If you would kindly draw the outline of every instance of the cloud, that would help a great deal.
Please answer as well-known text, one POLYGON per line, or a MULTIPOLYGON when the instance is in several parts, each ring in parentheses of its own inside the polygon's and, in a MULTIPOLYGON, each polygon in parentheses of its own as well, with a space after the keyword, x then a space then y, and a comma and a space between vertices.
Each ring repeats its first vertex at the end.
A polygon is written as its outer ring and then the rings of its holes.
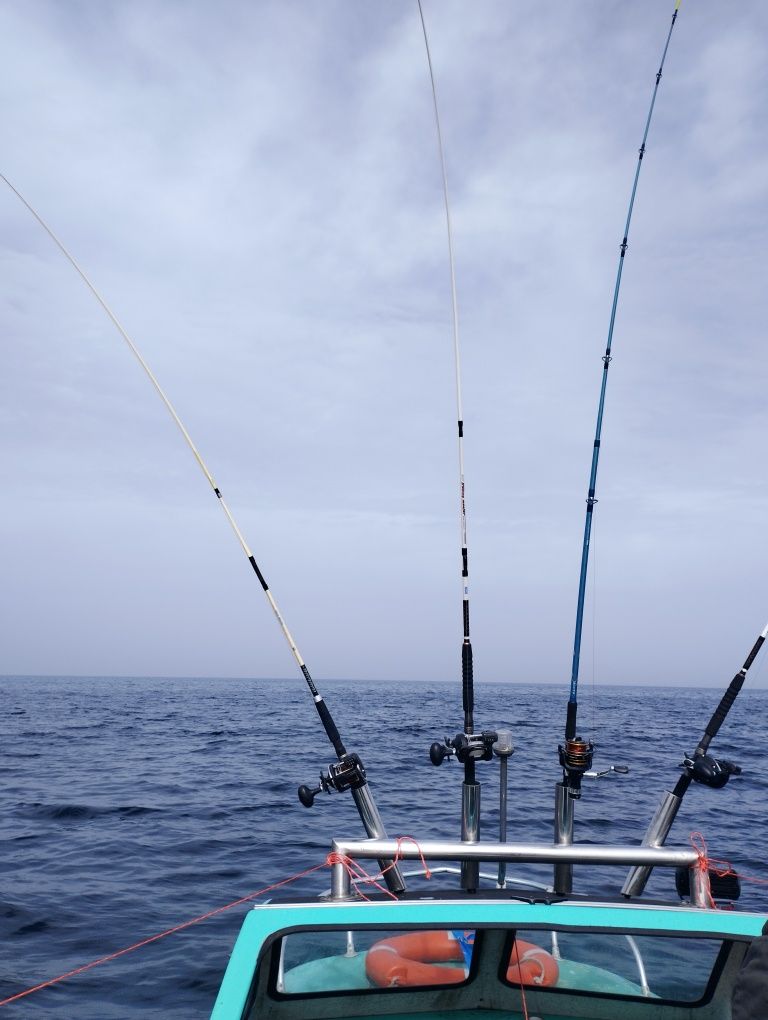
MULTIPOLYGON (((6 122, 3 170, 51 223, 123 320, 175 404, 249 537, 315 675, 398 677, 404 667, 431 680, 456 675, 460 627, 456 444, 449 287, 441 191, 427 72, 415 3, 194 3, 36 3, 2 5, 0 31, 10 41, 2 86, 6 122)), ((473 623, 480 678, 567 681, 587 478, 609 309, 632 173, 672 5, 536 4, 425 2, 441 108, 456 246, 462 342, 473 623)), ((712 0, 682 6, 667 60, 640 182, 614 339, 596 509, 598 657, 605 682, 666 679, 670 660, 680 681, 727 680, 762 625, 768 599, 762 526, 767 514, 761 443, 766 427, 762 289, 767 155, 762 127, 768 11, 754 0, 727 12, 712 0)), ((5 672, 286 675, 291 659, 205 482, 131 356, 70 269, 8 191, 0 196, 3 363, 0 397, 5 488, 0 552, 10 579, 3 597, 5 672)))

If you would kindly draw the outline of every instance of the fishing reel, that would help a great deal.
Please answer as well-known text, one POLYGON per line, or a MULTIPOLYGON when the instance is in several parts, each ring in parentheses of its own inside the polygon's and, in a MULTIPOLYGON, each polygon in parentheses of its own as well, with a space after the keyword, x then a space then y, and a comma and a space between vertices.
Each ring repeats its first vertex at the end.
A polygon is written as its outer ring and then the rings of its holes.
POLYGON ((312 806, 317 795, 322 792, 330 794, 332 791, 341 792, 362 786, 366 783, 366 772, 360 757, 354 753, 349 753, 342 756, 339 761, 330 764, 326 773, 320 773, 318 786, 314 788, 304 785, 300 786, 298 790, 298 797, 303 806, 308 808, 312 806))
POLYGON ((693 758, 686 755, 680 767, 684 769, 693 781, 712 788, 719 789, 725 786, 731 777, 742 773, 742 768, 725 759, 717 759, 707 754, 694 754, 693 758))
POLYGON ((558 749, 560 765, 563 769, 565 784, 572 799, 580 799, 582 777, 590 771, 592 764, 594 746, 590 741, 586 741, 580 737, 566 738, 564 745, 559 745, 558 749))
POLYGON ((442 764, 445 759, 455 756, 462 765, 468 761, 490 761, 493 757, 493 747, 498 739, 497 731, 483 731, 476 734, 459 733, 454 739, 445 736, 443 744, 438 741, 431 743, 429 754, 432 765, 438 766, 442 764))

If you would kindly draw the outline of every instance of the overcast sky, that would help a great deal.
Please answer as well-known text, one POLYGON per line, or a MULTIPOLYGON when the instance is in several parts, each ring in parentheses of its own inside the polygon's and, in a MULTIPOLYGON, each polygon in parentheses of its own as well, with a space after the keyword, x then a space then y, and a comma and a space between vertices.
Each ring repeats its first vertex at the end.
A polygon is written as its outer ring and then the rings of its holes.
MULTIPOLYGON (((239 521, 314 676, 439 680, 459 677, 461 618, 454 384, 445 223, 426 61, 416 0, 267 0, 217 3, 7 0, 0 7, 3 154, 0 168, 56 230, 122 320, 174 403, 239 521)), ((463 358, 472 626, 477 681, 561 682, 566 697, 588 474, 610 303, 632 175, 674 0, 424 0, 441 109, 455 236, 463 358)), ((684 0, 667 59, 639 187, 617 322, 604 428, 582 667, 582 683, 727 683, 768 618, 768 353, 766 347, 766 204, 768 184, 768 5, 761 1, 684 0)), ((0 674, 299 676, 267 603, 206 481, 126 346, 65 260, 9 190, 0 190, 0 461, 2 472, 0 674)))

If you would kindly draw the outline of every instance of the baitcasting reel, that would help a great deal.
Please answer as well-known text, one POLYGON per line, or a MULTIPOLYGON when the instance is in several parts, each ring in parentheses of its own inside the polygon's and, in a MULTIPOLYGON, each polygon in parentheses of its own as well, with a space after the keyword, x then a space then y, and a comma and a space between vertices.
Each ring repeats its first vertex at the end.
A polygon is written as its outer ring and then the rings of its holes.
POLYGON ((342 756, 339 761, 331 764, 326 773, 320 773, 319 784, 315 789, 303 784, 298 790, 298 797, 303 806, 308 808, 312 806, 318 793, 342 792, 348 789, 363 786, 366 781, 366 772, 360 757, 354 753, 349 753, 342 756))
POLYGON ((724 787, 732 775, 739 775, 743 772, 740 767, 729 761, 722 759, 717 759, 707 754, 694 754, 693 758, 686 755, 680 767, 686 770, 691 779, 695 782, 717 789, 724 787))
POLYGON ((493 745, 497 742, 498 734, 494 731, 484 731, 478 734, 459 733, 452 740, 446 736, 443 743, 436 741, 431 744, 429 754, 432 765, 440 766, 447 757, 455 756, 462 765, 468 761, 490 761, 493 757, 493 745))

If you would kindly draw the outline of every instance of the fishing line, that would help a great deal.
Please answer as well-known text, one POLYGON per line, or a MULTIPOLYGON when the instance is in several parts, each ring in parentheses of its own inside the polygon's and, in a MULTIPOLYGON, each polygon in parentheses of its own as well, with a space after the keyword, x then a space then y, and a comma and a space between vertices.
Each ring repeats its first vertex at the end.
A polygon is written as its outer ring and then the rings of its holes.
POLYGON ((597 670, 596 661, 597 654, 596 635, 597 605, 597 557, 596 538, 594 533, 591 540, 592 549, 592 663, 592 673, 591 677, 592 689, 591 709, 592 727, 592 732, 596 733, 597 699, 597 693, 596 674, 597 670))
POLYGON ((578 704, 578 687, 584 606, 593 513, 597 500, 595 496, 607 382, 609 366, 612 359, 612 345, 624 264, 640 172, 643 162, 649 130, 670 41, 682 0, 677 0, 656 78, 638 157, 623 234, 611 307, 606 348, 602 358, 603 368, 590 473, 580 571, 570 688, 565 734, 566 741, 576 738, 576 728, 578 704))
MULTIPOLYGON (((465 733, 472 734, 474 726, 473 652, 470 637, 469 608, 469 583, 466 496, 464 468, 464 431, 459 334, 458 309, 453 238, 446 167, 435 79, 428 37, 421 0, 417 0, 424 40, 430 79, 441 173, 447 233, 452 307, 452 321, 457 419, 459 480, 459 510, 463 631, 462 654, 462 689, 465 733)), ((474 761, 468 760, 467 764, 474 772, 474 761)))
MULTIPOLYGON (((454 251, 446 166, 434 71, 425 19, 421 0, 417 0, 430 78, 437 143, 440 162, 447 234, 451 292, 458 446, 460 551, 462 602, 462 636, 461 655, 462 699, 465 729, 452 740, 446 736, 444 743, 434 742, 430 749, 430 759, 434 765, 440 765, 447 756, 455 754, 463 769, 461 820, 462 841, 475 842, 480 839, 480 810, 481 788, 476 779, 476 761, 492 761, 499 736, 495 731, 487 730, 474 733, 474 698, 473 653, 470 636, 469 575, 465 476, 464 471, 464 421, 462 395, 458 311, 454 251)), ((464 861, 461 872, 461 886, 468 891, 477 890, 480 880, 478 862, 464 861)), ((512 746, 509 742, 509 748, 497 753, 505 755, 512 754, 512 746)))
POLYGON ((237 538, 240 545, 257 577, 282 632, 307 684, 325 731, 340 759, 347 752, 332 717, 310 674, 273 595, 234 517, 210 471, 173 405, 127 331, 81 266, 48 224, 4 174, 0 173, 0 178, 16 196, 44 230, 78 274, 104 311, 125 342, 143 370, 177 426, 214 493, 237 538))

